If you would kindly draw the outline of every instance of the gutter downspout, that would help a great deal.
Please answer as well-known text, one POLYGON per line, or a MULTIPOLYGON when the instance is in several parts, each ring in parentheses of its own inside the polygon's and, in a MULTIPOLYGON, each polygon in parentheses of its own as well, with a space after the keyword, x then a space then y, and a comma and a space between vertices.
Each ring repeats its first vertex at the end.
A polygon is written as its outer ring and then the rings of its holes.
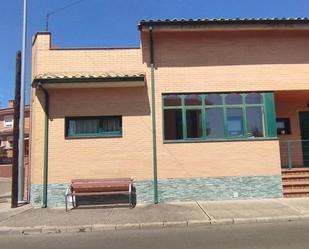
POLYGON ((150 49, 150 57, 151 77, 151 97, 152 105, 151 103, 152 109, 152 132, 153 152, 153 172, 154 192, 154 203, 157 204, 158 202, 158 187, 157 166, 157 156, 156 135, 156 116, 155 95, 155 88, 154 67, 154 56, 153 35, 153 27, 149 25, 149 29, 150 49))
POLYGON ((44 109, 45 115, 45 119, 44 138, 45 136, 44 143, 44 163, 43 182, 43 203, 42 208, 46 208, 47 206, 47 200, 48 180, 48 146, 49 136, 48 138, 49 130, 49 122, 48 124, 49 118, 49 95, 47 91, 43 88, 42 83, 38 83, 38 87, 44 94, 45 100, 44 109))

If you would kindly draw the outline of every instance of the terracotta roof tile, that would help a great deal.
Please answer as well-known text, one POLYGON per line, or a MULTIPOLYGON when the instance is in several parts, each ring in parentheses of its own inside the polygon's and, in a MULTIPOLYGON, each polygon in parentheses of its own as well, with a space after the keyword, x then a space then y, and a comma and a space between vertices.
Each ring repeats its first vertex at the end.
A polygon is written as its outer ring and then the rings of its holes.
POLYGON ((99 79, 100 78, 122 78, 141 77, 145 77, 145 73, 140 72, 132 73, 125 73, 105 72, 85 73, 67 73, 63 72, 65 73, 50 73, 40 74, 36 75, 34 79, 37 80, 41 80, 46 79, 44 80, 51 79, 81 79, 85 78, 86 79, 95 78, 99 79))

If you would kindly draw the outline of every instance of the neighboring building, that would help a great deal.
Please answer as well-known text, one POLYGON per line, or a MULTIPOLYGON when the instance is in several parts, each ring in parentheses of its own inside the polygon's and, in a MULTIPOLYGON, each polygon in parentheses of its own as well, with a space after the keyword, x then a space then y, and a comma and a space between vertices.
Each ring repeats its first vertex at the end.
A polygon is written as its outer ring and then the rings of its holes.
MULTIPOLYGON (((7 177, 11 176, 11 167, 13 152, 13 132, 14 110, 14 100, 10 100, 7 107, 0 109, 0 148, 1 152, 0 159, 0 177, 7 177)), ((25 156, 28 156, 29 152, 29 142, 30 108, 28 104, 25 107, 25 135, 24 133, 25 139, 25 156)))
POLYGON ((137 202, 144 202, 182 200, 202 200, 282 197, 281 165, 309 166, 309 159, 304 139, 309 139, 309 32, 309 19, 236 19, 204 20, 185 20, 141 21, 139 25, 141 36, 141 48, 56 48, 51 45, 51 33, 38 33, 33 41, 32 54, 32 77, 31 106, 32 116, 30 156, 31 168, 31 202, 35 205, 61 205, 64 200, 64 192, 72 178, 132 177, 136 180, 137 202), (291 159, 291 143, 286 140, 295 140, 298 146, 292 150, 297 156, 291 159))

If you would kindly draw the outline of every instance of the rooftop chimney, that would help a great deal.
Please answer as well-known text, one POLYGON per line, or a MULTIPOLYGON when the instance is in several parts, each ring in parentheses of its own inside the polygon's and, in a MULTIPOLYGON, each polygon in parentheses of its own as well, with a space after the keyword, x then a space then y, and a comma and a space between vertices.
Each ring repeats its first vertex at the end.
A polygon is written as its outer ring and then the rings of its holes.
POLYGON ((8 108, 14 108, 14 100, 9 100, 8 103, 8 108))

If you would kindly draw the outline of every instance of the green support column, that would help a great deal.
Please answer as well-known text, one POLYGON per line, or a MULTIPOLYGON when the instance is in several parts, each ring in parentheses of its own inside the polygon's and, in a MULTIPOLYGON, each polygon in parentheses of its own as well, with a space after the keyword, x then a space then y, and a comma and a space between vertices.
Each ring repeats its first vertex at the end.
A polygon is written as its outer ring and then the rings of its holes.
POLYGON ((47 202, 48 182, 48 153, 49 127, 48 123, 49 119, 49 95, 47 91, 43 88, 41 83, 39 83, 38 86, 42 91, 44 93, 45 103, 44 109, 45 115, 45 120, 44 139, 44 161, 43 180, 43 201, 42 208, 46 208, 47 206, 47 202))
POLYGON ((153 152, 153 172, 154 192, 154 203, 157 204, 158 202, 158 187, 157 166, 157 156, 156 135, 156 119, 155 90, 154 66, 154 56, 153 39, 152 28, 150 25, 149 29, 150 41, 150 58, 151 78, 151 99, 152 105, 151 103, 152 108, 151 112, 152 116, 152 132, 153 152))
POLYGON ((270 93, 264 93, 265 110, 266 126, 267 127, 266 132, 267 137, 276 138, 277 136, 276 122, 276 118, 275 105, 274 96, 272 92, 268 92, 270 93))

